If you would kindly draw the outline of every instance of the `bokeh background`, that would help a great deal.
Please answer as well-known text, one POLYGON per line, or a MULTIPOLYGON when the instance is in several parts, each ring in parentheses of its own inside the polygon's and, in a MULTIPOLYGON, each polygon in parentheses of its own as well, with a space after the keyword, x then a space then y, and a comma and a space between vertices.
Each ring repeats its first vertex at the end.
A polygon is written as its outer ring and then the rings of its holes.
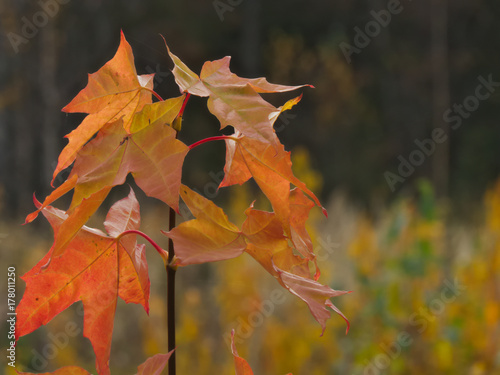
MULTIPOLYGON (((237 348, 258 374, 500 374, 500 181, 500 127, 498 123, 500 75, 500 3, 495 0, 454 0, 290 1, 236 0, 138 1, 0 0, 0 257, 3 270, 0 285, 5 301, 7 265, 15 265, 19 277, 34 265, 51 247, 51 230, 42 218, 22 228, 23 217, 32 210, 32 193, 41 198, 50 192, 50 180, 67 135, 84 117, 59 111, 86 84, 88 73, 94 72, 114 55, 122 29, 134 51, 138 73, 156 73, 155 90, 164 98, 179 94, 169 69, 173 68, 159 34, 164 35, 172 51, 198 73, 204 61, 232 55, 232 71, 243 77, 265 76, 272 82, 284 84, 313 84, 316 89, 304 89, 303 101, 276 124, 278 135, 292 155, 296 175, 321 197, 330 217, 312 212, 309 229, 316 245, 323 283, 353 292, 332 301, 350 318, 351 331, 345 336, 345 323, 333 315, 323 336, 304 303, 290 295, 272 301, 271 294, 281 287, 248 256, 221 263, 186 268, 178 271, 178 374, 230 374, 234 372, 227 337, 233 327, 239 332, 237 348)), ((147 356, 166 351, 165 300, 166 281, 161 260, 148 253, 152 283, 150 318, 136 306, 119 304, 113 339, 111 366, 115 374, 132 374, 147 356)), ((78 303, 44 327, 19 341, 17 353, 18 369, 44 373, 72 363, 96 373, 90 343, 81 336, 82 312, 78 303)), ((251 184, 217 190, 224 163, 224 144, 205 144, 187 157, 183 181, 226 208, 236 222, 257 193, 251 184)), ((218 133, 218 121, 207 111, 204 99, 192 98, 187 106, 181 138, 187 144, 218 133)), ((164 245, 159 230, 168 227, 166 207, 137 193, 142 204, 143 229, 164 245)), ((108 204, 126 195, 127 189, 116 188, 108 204)), ((280 95, 266 98, 278 106, 292 96, 280 95)), ((91 220, 91 225, 101 226, 104 211, 91 220)), ((18 301, 25 285, 18 279, 18 301)), ((7 326, 0 322, 4 346, 7 326)), ((5 317, 7 304, 1 303, 0 314, 5 317)), ((63 198, 57 206, 64 209, 67 202, 63 198)))

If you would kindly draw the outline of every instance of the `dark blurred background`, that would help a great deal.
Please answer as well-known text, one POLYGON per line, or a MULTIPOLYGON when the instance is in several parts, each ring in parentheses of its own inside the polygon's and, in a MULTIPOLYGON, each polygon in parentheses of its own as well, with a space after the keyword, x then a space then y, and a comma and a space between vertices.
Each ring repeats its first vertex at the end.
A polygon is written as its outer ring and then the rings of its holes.
MULTIPOLYGON (((272 82, 287 84, 311 83, 316 89, 305 89, 302 104, 293 110, 291 119, 278 124, 280 137, 289 150, 301 144, 310 151, 313 164, 324 176, 324 195, 337 188, 348 191, 350 198, 369 207, 393 199, 396 192, 408 190, 412 194, 415 179, 425 176, 432 181, 439 196, 450 196, 458 206, 476 200, 500 173, 499 147, 500 131, 495 108, 500 99, 496 90, 485 100, 470 100, 461 125, 454 130, 443 118, 445 111, 474 93, 480 76, 500 81, 497 22, 500 15, 500 3, 492 0, 447 2, 438 0, 406 1, 266 1, 254 0, 186 1, 49 1, 1 0, 0 5, 2 39, 0 46, 0 183, 5 203, 1 214, 8 217, 26 214, 32 207, 31 196, 34 191, 41 197, 50 191, 49 182, 59 153, 66 141, 62 138, 82 120, 78 115, 66 115, 59 110, 86 84, 87 74, 95 71, 113 56, 119 41, 119 32, 122 28, 133 48, 139 74, 157 72, 156 89, 162 96, 177 94, 170 71, 172 67, 159 34, 164 35, 173 51, 198 73, 204 61, 232 55, 232 70, 243 77, 266 76, 272 82), (411 152, 419 149, 414 141, 430 139, 434 128, 442 128, 449 138, 421 161, 416 153, 412 158, 419 165, 406 177, 397 172, 402 159, 409 161, 411 152)), ((186 117, 186 141, 217 132, 217 123, 200 104, 200 111, 186 117)))
MULTIPOLYGON (((334 288, 355 291, 332 301, 351 319, 352 327, 347 337, 343 320, 336 316, 329 321, 325 336, 319 339, 319 326, 312 320, 305 304, 291 297, 237 346, 258 374, 335 374, 360 373, 422 374, 500 374, 500 184, 494 185, 500 174, 500 128, 498 121, 500 94, 500 4, 499 0, 457 1, 430 0, 312 1, 215 0, 155 1, 0 0, 0 262, 17 266, 19 276, 33 266, 52 245, 51 231, 42 218, 22 229, 18 224, 33 210, 32 192, 41 200, 51 191, 50 181, 66 136, 85 116, 60 111, 87 83, 87 73, 95 72, 115 54, 122 29, 133 50, 138 74, 156 73, 155 89, 164 99, 178 94, 161 33, 174 53, 197 73, 205 61, 232 55, 231 70, 242 77, 267 77, 270 82, 291 85, 310 83, 315 89, 304 88, 302 102, 276 121, 276 131, 287 150, 292 150, 296 175, 318 193, 330 214, 328 220, 313 212, 309 230, 321 255, 322 282, 334 288), (387 362, 378 362, 402 333, 408 331, 413 343, 387 362), (439 297, 447 284, 458 281, 466 288, 444 304, 439 297), (415 317, 427 325, 415 324, 415 317)), ((223 340, 231 329, 246 324, 277 284, 253 263, 239 259, 179 271, 179 365, 182 373, 233 373, 232 357, 223 340)), ((150 269, 153 288, 150 319, 136 306, 119 304, 111 362, 114 373, 131 373, 148 356, 165 350, 164 276, 158 259, 151 258, 150 269)), ((84 338, 58 349, 55 356, 46 351, 55 345, 47 333, 60 334, 67 318, 82 324, 75 306, 73 310, 19 341, 19 364, 41 371, 75 363, 93 370, 93 354, 84 338)), ((224 144, 215 142, 199 147, 186 158, 183 180, 212 199, 224 165, 224 144)), ((204 98, 191 98, 188 104, 180 137, 187 144, 218 133, 218 121, 207 111, 204 98)), ((143 210, 143 229, 162 242, 158 229, 166 229, 166 207, 149 201, 148 210, 143 210)), ((246 208, 253 195, 235 189, 225 203, 230 211, 246 208)), ((290 94, 265 97, 277 106, 295 95, 290 94)), ((18 281, 18 302, 25 283, 18 281)), ((67 176, 67 171, 55 181, 57 187, 67 176)))

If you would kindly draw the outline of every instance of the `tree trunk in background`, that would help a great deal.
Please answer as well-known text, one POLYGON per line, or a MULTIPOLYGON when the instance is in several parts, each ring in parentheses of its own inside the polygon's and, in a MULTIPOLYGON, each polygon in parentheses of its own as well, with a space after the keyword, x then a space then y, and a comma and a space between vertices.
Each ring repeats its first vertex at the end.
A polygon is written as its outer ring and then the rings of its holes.
POLYGON ((260 0, 245 0, 243 3, 243 20, 241 40, 241 61, 245 74, 254 75, 258 73, 259 68, 261 39, 260 38, 260 11, 261 7, 260 0))
POLYGON ((443 122, 443 114, 450 105, 449 86, 448 55, 448 49, 447 26, 448 28, 447 0, 431 0, 430 7, 431 35, 431 48, 430 52, 431 58, 432 80, 432 110, 433 114, 432 129, 437 128, 443 128, 447 136, 447 141, 437 145, 432 160, 432 178, 437 197, 443 197, 449 195, 449 190, 450 130, 449 126, 443 122))
POLYGON ((16 111, 9 126, 13 128, 13 140, 9 140, 13 143, 12 151, 13 157, 12 162, 9 166, 8 178, 9 208, 15 214, 23 216, 33 210, 33 204, 30 198, 33 194, 33 189, 36 173, 34 160, 38 159, 35 151, 36 141, 36 137, 33 131, 31 113, 24 108, 22 103, 18 102, 16 106, 16 111))
MULTIPOLYGON (((448 22, 447 0, 431 0, 431 46, 433 121, 432 128, 442 128, 447 136, 447 141, 436 145, 436 149, 432 161, 432 169, 433 181, 437 198, 445 198, 449 196, 450 146, 450 128, 448 124, 444 124, 443 114, 450 105, 448 60, 448 41, 447 32, 448 22)), ((450 280, 451 274, 451 264, 454 257, 454 249, 452 245, 451 233, 448 226, 445 226, 443 230, 443 252, 444 260, 443 265, 445 278, 450 280)))
MULTIPOLYGON (((57 37, 53 22, 49 22, 43 31, 41 37, 39 81, 43 102, 42 133, 42 148, 40 178, 42 185, 48 187, 51 181, 52 175, 56 165, 58 156, 58 144, 57 140, 59 125, 59 110, 57 106, 59 102, 59 98, 58 89, 56 83, 57 61, 57 37)), ((59 185, 56 181, 55 186, 59 185)))

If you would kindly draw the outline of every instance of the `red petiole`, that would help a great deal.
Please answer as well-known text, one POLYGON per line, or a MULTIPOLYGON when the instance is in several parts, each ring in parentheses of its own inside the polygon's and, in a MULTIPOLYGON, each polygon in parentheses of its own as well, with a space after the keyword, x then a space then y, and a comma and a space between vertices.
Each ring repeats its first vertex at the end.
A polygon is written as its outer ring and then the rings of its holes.
POLYGON ((204 143, 210 142, 211 141, 222 140, 226 140, 230 139, 236 141, 238 141, 238 138, 232 136, 228 136, 222 135, 224 136, 215 136, 206 138, 198 141, 190 145, 189 148, 190 150, 204 143))
POLYGON ((117 242, 122 236, 129 234, 134 234, 139 235, 148 241, 162 257, 163 258, 167 255, 167 251, 163 250, 157 243, 146 234, 140 231, 136 230, 128 230, 123 232, 116 238, 117 242))

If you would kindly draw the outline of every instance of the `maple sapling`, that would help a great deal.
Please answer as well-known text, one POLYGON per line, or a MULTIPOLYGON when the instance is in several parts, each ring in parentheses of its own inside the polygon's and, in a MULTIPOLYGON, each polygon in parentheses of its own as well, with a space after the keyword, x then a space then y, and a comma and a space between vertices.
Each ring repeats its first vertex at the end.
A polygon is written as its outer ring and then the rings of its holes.
MULTIPOLYGON (((17 308, 16 340, 44 325, 75 302, 82 301, 84 310, 84 336, 89 339, 95 354, 98 375, 109 375, 112 330, 118 296, 128 303, 140 304, 148 314, 150 285, 144 244, 137 244, 137 235, 150 243, 163 260, 167 274, 168 354, 158 354, 139 366, 139 374, 159 374, 168 363, 169 375, 175 375, 175 274, 179 267, 234 258, 246 253, 257 261, 282 287, 306 303, 312 315, 320 325, 322 334, 333 311, 349 322, 329 299, 349 292, 334 290, 319 282, 320 271, 306 224, 311 208, 318 207, 327 213, 313 192, 293 174, 290 154, 281 143, 273 126, 280 114, 298 104, 302 95, 289 100, 280 107, 275 107, 263 99, 261 94, 293 91, 310 85, 288 86, 269 83, 265 78, 243 79, 229 70, 230 57, 206 62, 198 76, 166 47, 174 66, 172 72, 181 95, 163 100, 153 89, 154 74, 137 75, 132 50, 122 33, 119 47, 114 57, 95 73, 89 75, 88 83, 62 111, 88 113, 79 126, 66 136, 68 143, 61 152, 53 176, 53 182, 63 170, 72 165, 70 175, 41 202, 34 199, 36 210, 27 216, 26 223, 33 221, 41 211, 54 229, 54 243, 46 255, 22 277, 26 284, 26 290, 17 308), (246 218, 241 226, 232 223, 222 208, 182 183, 182 169, 185 157, 193 148, 215 140, 224 140, 226 147, 224 175, 218 188, 240 185, 253 178, 272 206, 272 212, 257 210, 252 203, 244 212, 246 218), (140 231, 139 203, 132 188, 128 196, 114 203, 109 210, 104 223, 105 232, 84 225, 107 198, 113 187, 124 184, 129 173, 143 193, 163 202, 170 209, 168 230, 161 232, 168 237, 168 249, 164 250, 147 234, 140 231), (186 105, 191 95, 206 97, 208 110, 219 120, 222 129, 230 125, 235 129, 232 135, 215 135, 195 142, 188 146, 178 138, 186 105), (195 218, 176 225, 180 197, 195 218), (71 190, 74 194, 66 212, 50 205, 71 190)), ((248 363, 237 354, 233 333, 230 341, 237 374, 253 374, 248 363)), ((80 368, 66 367, 54 372, 58 374, 89 374, 80 368)))

